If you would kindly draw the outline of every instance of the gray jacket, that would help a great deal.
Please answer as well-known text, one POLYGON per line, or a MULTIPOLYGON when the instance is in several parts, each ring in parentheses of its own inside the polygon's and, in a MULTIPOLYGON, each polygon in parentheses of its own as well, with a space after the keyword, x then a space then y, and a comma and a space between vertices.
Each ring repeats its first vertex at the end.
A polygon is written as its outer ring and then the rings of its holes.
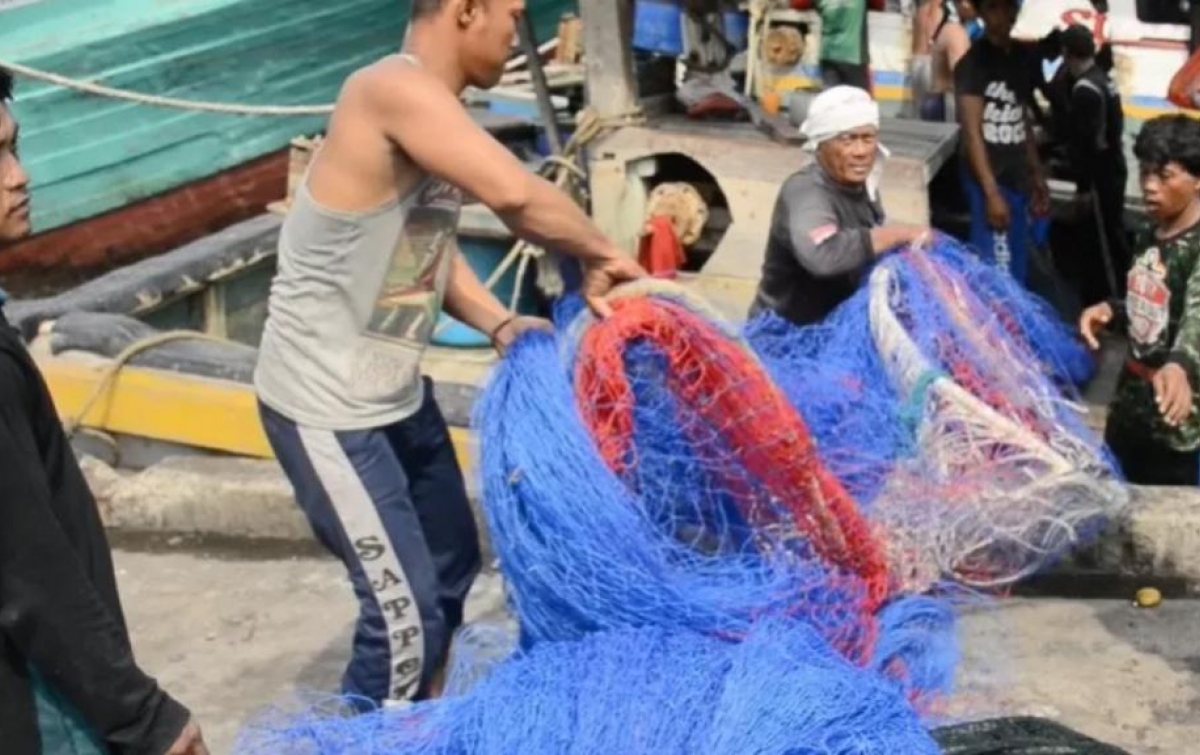
POLYGON ((815 160, 787 179, 780 190, 773 213, 761 280, 750 316, 768 309, 793 322, 802 325, 820 321, 856 290, 863 274, 874 260, 869 230, 883 223, 884 213, 877 199, 872 201, 865 188, 854 189, 836 183, 815 160))

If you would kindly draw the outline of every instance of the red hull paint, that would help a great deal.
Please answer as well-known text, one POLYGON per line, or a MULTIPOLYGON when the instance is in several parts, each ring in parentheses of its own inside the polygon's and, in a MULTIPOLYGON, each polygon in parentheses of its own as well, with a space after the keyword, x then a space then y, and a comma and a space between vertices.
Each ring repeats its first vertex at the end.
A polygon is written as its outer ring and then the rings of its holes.
POLYGON ((0 285, 19 298, 43 295, 72 286, 114 267, 171 250, 265 211, 268 204, 286 197, 289 149, 284 149, 222 172, 106 214, 35 236, 0 253, 0 285))

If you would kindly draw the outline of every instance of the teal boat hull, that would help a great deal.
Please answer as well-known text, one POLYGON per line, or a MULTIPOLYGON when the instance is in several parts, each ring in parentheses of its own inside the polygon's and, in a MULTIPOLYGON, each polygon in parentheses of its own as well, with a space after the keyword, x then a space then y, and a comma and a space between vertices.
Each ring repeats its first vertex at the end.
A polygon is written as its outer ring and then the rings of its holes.
MULTIPOLYGON (((121 89, 174 98, 258 105, 311 105, 331 103, 350 72, 398 49, 407 23, 409 0, 179 0, 37 0, 0 13, 0 57, 34 68, 121 89)), ((101 97, 22 78, 13 109, 21 123, 22 158, 32 177, 34 231, 40 233, 96 217, 286 148, 292 138, 324 129, 326 116, 240 116, 154 106, 101 97)), ((574 10, 574 0, 542 0, 529 3, 538 37, 552 37, 561 14, 574 10)))

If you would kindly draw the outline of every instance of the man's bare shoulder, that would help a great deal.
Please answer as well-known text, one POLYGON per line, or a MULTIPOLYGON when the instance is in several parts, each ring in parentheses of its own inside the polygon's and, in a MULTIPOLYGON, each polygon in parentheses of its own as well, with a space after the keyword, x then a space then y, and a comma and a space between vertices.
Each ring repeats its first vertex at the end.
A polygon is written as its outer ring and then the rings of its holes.
POLYGON ((357 70, 345 81, 338 103, 354 107, 365 105, 389 110, 411 107, 428 107, 446 99, 449 91, 435 77, 398 55, 391 55, 357 70))
POLYGON ((943 33, 948 46, 966 47, 970 47, 970 38, 968 33, 962 25, 958 24, 948 24, 943 33))
POLYGON ((943 26, 933 41, 933 48, 940 51, 945 52, 962 47, 969 43, 969 38, 964 28, 956 23, 950 22, 943 26))

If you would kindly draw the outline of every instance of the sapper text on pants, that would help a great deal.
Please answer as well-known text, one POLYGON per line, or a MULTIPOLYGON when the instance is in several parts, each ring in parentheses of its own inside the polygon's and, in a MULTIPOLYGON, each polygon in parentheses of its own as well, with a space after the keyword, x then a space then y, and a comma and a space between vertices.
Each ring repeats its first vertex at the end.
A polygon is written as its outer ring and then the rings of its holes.
POLYGON ((346 565, 360 607, 351 660, 343 678, 344 694, 372 701, 420 699, 428 695, 434 674, 444 663, 453 633, 462 622, 464 601, 481 564, 478 534, 446 423, 434 400, 431 381, 426 380, 423 404, 415 414, 387 427, 356 431, 330 431, 301 426, 261 403, 260 412, 268 438, 319 541, 346 565))

